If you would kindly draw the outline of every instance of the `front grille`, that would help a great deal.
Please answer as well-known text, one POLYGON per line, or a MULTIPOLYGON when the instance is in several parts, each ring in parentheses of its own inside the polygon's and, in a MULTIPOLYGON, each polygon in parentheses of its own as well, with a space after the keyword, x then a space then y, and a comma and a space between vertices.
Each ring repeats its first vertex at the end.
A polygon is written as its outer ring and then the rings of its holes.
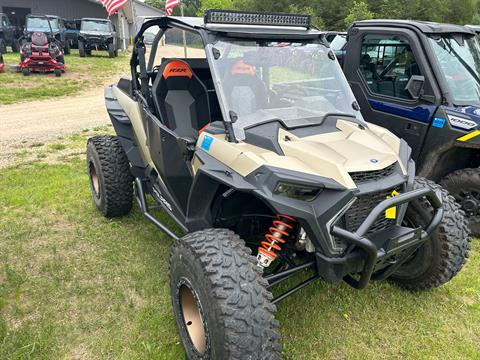
POLYGON ((385 168, 380 170, 368 171, 353 172, 349 173, 349 174, 352 179, 356 184, 368 182, 373 181, 377 181, 380 179, 387 177, 391 175, 395 172, 397 165, 397 161, 391 165, 385 168))
POLYGON ((86 40, 88 40, 88 42, 92 42, 97 43, 101 42, 104 40, 100 37, 92 37, 94 36, 90 37, 86 40))
MULTIPOLYGON (((358 196, 357 199, 344 215, 344 225, 346 230, 353 232, 357 230, 373 209, 377 205, 391 195, 394 190, 398 191, 397 187, 392 189, 381 191, 377 193, 362 195, 358 196)), ((367 234, 369 234, 389 228, 395 224, 395 219, 387 219, 383 213, 375 222, 367 234)))

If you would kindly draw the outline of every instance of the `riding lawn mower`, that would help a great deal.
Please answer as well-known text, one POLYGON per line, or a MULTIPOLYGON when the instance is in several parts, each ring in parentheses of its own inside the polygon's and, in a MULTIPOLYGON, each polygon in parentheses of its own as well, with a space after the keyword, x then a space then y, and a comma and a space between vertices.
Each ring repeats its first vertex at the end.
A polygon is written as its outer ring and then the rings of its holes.
MULTIPOLYGON (((36 32, 26 32, 24 36, 21 40, 22 44, 20 54, 20 62, 18 68, 26 77, 32 72, 38 72, 47 73, 54 72, 57 77, 60 77, 66 70, 64 57, 62 49, 58 41, 53 35, 52 31, 49 32, 51 33, 35 31, 36 32)), ((49 19, 44 16, 45 21, 50 25, 49 19)))

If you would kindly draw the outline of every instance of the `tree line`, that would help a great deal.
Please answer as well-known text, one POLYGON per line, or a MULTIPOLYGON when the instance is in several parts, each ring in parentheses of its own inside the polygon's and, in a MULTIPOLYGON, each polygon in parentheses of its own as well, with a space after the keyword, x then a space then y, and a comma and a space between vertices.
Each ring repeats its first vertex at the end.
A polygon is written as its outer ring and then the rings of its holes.
MULTIPOLYGON (((294 2, 290 0, 183 0, 184 12, 186 16, 197 16, 202 15, 206 9, 229 9, 274 12, 282 12, 299 13, 311 15, 314 24, 323 30, 344 30, 352 21, 376 18, 421 20, 457 24, 480 24, 480 0, 298 0, 294 2)), ((160 8, 164 8, 164 0, 145 0, 147 4, 160 8)), ((174 15, 179 15, 179 8, 174 9, 174 15)))

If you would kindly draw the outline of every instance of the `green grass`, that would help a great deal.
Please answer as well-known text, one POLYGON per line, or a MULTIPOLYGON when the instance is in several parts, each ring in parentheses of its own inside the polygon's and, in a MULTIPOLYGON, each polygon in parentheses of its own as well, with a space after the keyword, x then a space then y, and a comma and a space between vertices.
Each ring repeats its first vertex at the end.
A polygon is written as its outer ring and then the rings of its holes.
MULTIPOLYGON (((178 338, 171 309, 168 281, 168 260, 171 241, 143 217, 136 208, 129 216, 116 220, 107 220, 94 208, 89 191, 84 161, 82 156, 51 165, 37 161, 17 164, 0 172, 0 344, 0 359, 182 359, 183 351, 178 338)), ((278 312, 283 339, 283 351, 286 359, 453 359, 480 359, 480 243, 475 240, 468 264, 455 279, 440 289, 423 293, 407 293, 386 282, 371 284, 366 290, 357 291, 344 284, 317 283, 281 303, 278 312)), ((84 147, 86 133, 62 139, 61 144, 72 148, 84 147)))
POLYGON ((5 72, 0 75, 0 104, 9 104, 24 101, 29 101, 37 99, 44 99, 53 97, 73 95, 74 94, 97 85, 103 85, 105 81, 114 75, 120 72, 124 72, 128 70, 129 52, 119 52, 119 58, 109 59, 106 52, 93 52, 93 56, 84 58, 80 58, 78 54, 78 50, 72 50, 71 55, 64 56, 67 68, 67 72, 58 79, 52 74, 32 74, 26 78, 20 73, 14 72, 10 69, 10 65, 19 64, 19 53, 14 54, 10 52, 4 55, 5 67, 5 72))

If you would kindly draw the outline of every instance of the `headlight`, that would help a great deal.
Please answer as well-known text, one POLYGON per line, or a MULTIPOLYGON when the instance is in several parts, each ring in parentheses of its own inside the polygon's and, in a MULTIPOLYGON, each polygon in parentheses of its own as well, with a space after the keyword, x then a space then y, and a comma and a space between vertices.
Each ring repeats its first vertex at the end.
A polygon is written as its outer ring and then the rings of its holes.
POLYGON ((285 196, 287 197, 304 201, 311 201, 315 199, 319 194, 321 192, 322 188, 304 185, 286 183, 284 182, 279 182, 274 190, 274 194, 279 195, 285 196))

